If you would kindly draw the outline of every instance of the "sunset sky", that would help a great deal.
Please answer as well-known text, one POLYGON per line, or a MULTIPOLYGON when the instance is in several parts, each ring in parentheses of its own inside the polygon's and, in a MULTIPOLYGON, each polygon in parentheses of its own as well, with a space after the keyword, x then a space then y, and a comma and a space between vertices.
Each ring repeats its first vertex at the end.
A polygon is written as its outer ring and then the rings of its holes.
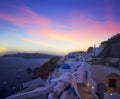
POLYGON ((117 33, 120 33, 120 0, 0 0, 0 54, 8 53, 13 52, 37 52, 55 54, 59 54, 63 55, 69 52, 74 51, 86 50, 89 46, 93 46, 95 43, 99 43, 102 41, 106 40, 113 35, 117 33))

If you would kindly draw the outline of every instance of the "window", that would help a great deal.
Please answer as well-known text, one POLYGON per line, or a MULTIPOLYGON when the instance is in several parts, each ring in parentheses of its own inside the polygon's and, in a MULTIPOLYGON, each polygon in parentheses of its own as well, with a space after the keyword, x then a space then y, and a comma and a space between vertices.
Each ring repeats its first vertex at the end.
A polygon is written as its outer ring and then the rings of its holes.
POLYGON ((87 82, 88 77, 88 73, 89 72, 85 71, 85 78, 87 82))
POLYGON ((116 88, 116 80, 114 79, 109 79, 109 87, 112 88, 116 88))

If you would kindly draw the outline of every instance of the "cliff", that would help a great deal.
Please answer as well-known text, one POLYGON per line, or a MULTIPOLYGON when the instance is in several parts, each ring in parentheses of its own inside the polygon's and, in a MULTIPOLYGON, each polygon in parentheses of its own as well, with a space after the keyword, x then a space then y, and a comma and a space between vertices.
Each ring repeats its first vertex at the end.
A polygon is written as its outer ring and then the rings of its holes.
POLYGON ((33 74, 32 78, 34 79, 40 77, 43 79, 47 79, 49 75, 54 69, 55 66, 57 62, 61 57, 59 56, 58 56, 51 58, 51 59, 40 67, 36 68, 33 70, 33 74))

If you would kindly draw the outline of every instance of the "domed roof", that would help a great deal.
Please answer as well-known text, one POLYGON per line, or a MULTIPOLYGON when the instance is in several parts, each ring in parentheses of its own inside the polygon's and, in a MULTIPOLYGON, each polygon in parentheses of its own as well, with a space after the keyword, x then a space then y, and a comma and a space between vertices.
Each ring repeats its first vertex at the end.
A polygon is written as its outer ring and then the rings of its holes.
POLYGON ((70 65, 68 64, 63 64, 62 67, 62 69, 71 69, 70 65))
POLYGON ((70 55, 69 58, 77 58, 73 55, 70 55))

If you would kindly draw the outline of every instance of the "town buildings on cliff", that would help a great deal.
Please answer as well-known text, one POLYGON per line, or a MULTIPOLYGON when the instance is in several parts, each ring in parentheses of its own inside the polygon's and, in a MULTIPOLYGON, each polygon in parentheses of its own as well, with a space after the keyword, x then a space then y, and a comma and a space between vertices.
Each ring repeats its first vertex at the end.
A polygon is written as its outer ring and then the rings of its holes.
POLYGON ((100 43, 99 47, 93 47, 95 48, 90 47, 87 52, 83 53, 79 52, 75 53, 71 53, 61 58, 58 62, 55 67, 55 70, 50 74, 48 79, 45 82, 40 79, 35 80, 28 83, 22 85, 25 87, 29 85, 28 87, 20 92, 6 98, 7 99, 120 99, 120 34, 118 34, 105 41, 101 43, 100 43))

